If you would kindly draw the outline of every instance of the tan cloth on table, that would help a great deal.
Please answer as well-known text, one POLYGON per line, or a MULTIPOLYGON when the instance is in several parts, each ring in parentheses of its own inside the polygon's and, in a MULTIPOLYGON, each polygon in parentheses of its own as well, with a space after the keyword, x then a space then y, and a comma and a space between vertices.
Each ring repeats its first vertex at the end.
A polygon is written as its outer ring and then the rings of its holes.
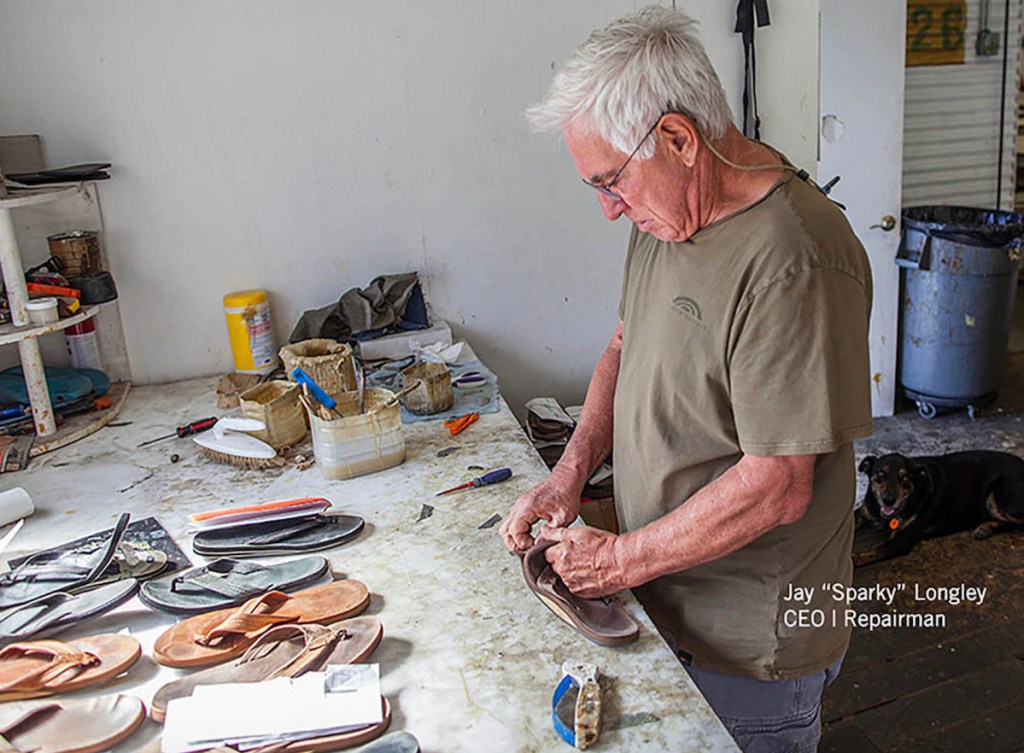
POLYGON ((700 668, 770 680, 804 676, 827 667, 847 649, 850 630, 842 625, 842 607, 821 591, 822 583, 850 583, 855 480, 852 440, 871 434, 868 346, 871 282, 868 258, 840 210, 811 185, 787 172, 760 202, 705 228, 683 243, 662 242, 633 228, 619 309, 625 331, 614 405, 615 497, 623 530, 635 530, 669 513, 740 460, 742 455, 817 454, 812 502, 801 521, 775 529, 728 556, 649 583, 635 591, 655 623, 673 647, 700 668), (804 606, 783 600, 790 586, 815 587, 811 609, 826 609, 826 628, 792 628, 784 625, 784 610, 804 606), (834 607, 838 626, 830 626, 834 607))

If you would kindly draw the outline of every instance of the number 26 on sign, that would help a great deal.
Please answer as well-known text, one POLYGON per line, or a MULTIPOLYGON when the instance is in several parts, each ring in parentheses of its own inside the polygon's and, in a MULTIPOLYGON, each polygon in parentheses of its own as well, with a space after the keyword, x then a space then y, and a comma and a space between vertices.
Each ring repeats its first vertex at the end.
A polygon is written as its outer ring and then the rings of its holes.
POLYGON ((966 17, 966 0, 908 0, 907 11, 906 63, 909 66, 955 64, 964 64, 966 17))

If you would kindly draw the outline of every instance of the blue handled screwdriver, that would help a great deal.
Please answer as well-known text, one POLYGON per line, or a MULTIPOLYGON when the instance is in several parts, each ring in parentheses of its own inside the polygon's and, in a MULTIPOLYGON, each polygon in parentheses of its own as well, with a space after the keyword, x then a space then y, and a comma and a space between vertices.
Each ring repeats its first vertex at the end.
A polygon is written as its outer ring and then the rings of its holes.
POLYGON ((470 481, 450 489, 438 493, 434 496, 441 496, 461 490, 469 488, 475 488, 502 482, 512 477, 513 474, 511 468, 501 468, 487 473, 470 481))

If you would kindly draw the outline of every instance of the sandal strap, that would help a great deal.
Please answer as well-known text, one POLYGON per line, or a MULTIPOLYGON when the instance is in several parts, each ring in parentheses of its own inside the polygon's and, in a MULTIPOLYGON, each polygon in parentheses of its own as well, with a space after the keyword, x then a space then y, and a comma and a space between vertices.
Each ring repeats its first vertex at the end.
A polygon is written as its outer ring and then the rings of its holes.
POLYGON ((251 576, 267 572, 267 568, 258 564, 233 561, 218 561, 204 568, 189 571, 171 579, 170 588, 171 593, 195 593, 210 592, 218 595, 236 599, 263 593, 265 589, 254 586, 246 582, 245 576, 251 576), (226 570, 215 567, 220 562, 231 562, 230 568, 226 570))
POLYGON ((242 636, 251 637, 262 632, 272 625, 293 622, 299 619, 299 615, 277 611, 293 598, 279 591, 269 591, 246 602, 228 615, 218 624, 214 626, 203 635, 196 637, 195 642, 200 645, 209 646, 218 639, 233 636, 242 636))
POLYGON ((71 594, 61 591, 57 591, 25 604, 11 608, 4 616, 4 622, 12 621, 14 616, 24 612, 38 611, 30 617, 16 624, 15 630, 24 637, 41 631, 66 615, 66 612, 59 612, 58 609, 68 601, 75 597, 71 594))
POLYGON ((244 542, 243 546, 249 547, 277 543, 290 539, 303 532, 322 527, 327 523, 327 519, 320 514, 306 518, 301 518, 287 526, 283 526, 267 533, 251 538, 244 542))
POLYGON ((265 632, 246 652, 239 660, 239 665, 258 658, 268 646, 288 639, 297 634, 303 636, 304 646, 301 652, 275 670, 267 679, 297 676, 310 667, 318 663, 325 653, 331 651, 338 641, 348 637, 348 632, 342 627, 327 626, 316 623, 292 624, 278 625, 265 632))
POLYGON ((0 691, 31 691, 52 688, 65 673, 76 669, 75 676, 82 670, 102 663, 100 657, 90 652, 80 650, 72 645, 58 641, 43 640, 31 642, 11 644, 0 650, 0 660, 36 656, 49 657, 51 661, 38 667, 7 683, 0 683, 0 691))
POLYGON ((10 738, 19 728, 32 726, 43 717, 62 710, 62 706, 55 702, 33 707, 0 729, 0 753, 32 753, 32 751, 23 751, 10 742, 10 738))

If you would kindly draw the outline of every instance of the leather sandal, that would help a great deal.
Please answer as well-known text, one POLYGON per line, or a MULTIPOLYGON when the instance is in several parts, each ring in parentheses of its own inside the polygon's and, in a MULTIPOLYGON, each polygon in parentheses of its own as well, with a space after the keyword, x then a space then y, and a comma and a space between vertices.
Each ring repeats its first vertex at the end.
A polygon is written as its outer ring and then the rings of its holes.
POLYGON ((161 665, 178 668, 191 668, 221 663, 239 657, 263 634, 276 625, 295 623, 314 623, 327 624, 359 614, 369 604, 369 591, 362 582, 351 580, 342 580, 309 589, 290 596, 279 591, 272 591, 251 599, 239 607, 211 612, 189 618, 171 627, 158 637, 153 647, 153 658, 161 665))
POLYGON ((198 533, 193 540, 193 552, 202 556, 246 557, 279 555, 319 551, 341 545, 357 537, 364 527, 364 520, 358 516, 342 514, 319 514, 302 518, 226 528, 198 533))
POLYGON ((317 624, 278 626, 266 632, 236 661, 195 672, 166 684, 157 691, 150 705, 150 716, 156 722, 163 723, 168 703, 173 699, 191 696, 195 686, 228 683, 243 683, 258 682, 279 677, 296 677, 308 671, 317 671, 330 664, 362 663, 378 646, 383 634, 383 627, 376 617, 355 617, 326 626, 317 624))
POLYGON ((639 635, 639 627, 621 606, 605 599, 588 599, 577 596, 570 591, 547 562, 544 551, 558 542, 543 541, 530 548, 522 558, 523 573, 527 584, 543 603, 560 618, 593 642, 606 646, 618 646, 635 641, 639 635))
POLYGON ((230 559, 219 559, 206 566, 143 584, 139 594, 140 600, 151 608, 177 614, 191 615, 239 605, 251 598, 272 590, 287 591, 308 586, 330 573, 330 565, 324 557, 313 556, 271 566, 267 566, 230 559))
POLYGON ((0 702, 33 698, 68 692, 109 680, 123 673, 141 657, 141 649, 137 640, 129 636, 113 634, 103 634, 80 639, 65 643, 51 640, 15 643, 0 649, 0 702))
POLYGON ((96 753, 107 750, 130 736, 145 719, 145 711, 142 701, 135 697, 124 695, 109 695, 94 699, 30 704, 16 703, 3 705, 0 709, 0 753, 96 753))
POLYGON ((122 540, 118 545, 114 558, 100 576, 85 586, 71 589, 74 592, 130 578, 140 582, 160 575, 167 567, 169 560, 166 553, 143 542, 126 541, 122 540))
POLYGON ((62 552, 50 550, 33 555, 12 570, 0 576, 0 609, 6 609, 34 601, 53 593, 71 591, 84 588, 100 577, 111 563, 131 516, 125 512, 104 540, 97 546, 93 545, 86 550, 79 549, 62 552))
POLYGON ((107 612, 131 599, 138 590, 138 582, 129 578, 77 594, 61 592, 51 593, 34 601, 0 612, 0 645, 35 636, 50 635, 90 618, 107 612))

